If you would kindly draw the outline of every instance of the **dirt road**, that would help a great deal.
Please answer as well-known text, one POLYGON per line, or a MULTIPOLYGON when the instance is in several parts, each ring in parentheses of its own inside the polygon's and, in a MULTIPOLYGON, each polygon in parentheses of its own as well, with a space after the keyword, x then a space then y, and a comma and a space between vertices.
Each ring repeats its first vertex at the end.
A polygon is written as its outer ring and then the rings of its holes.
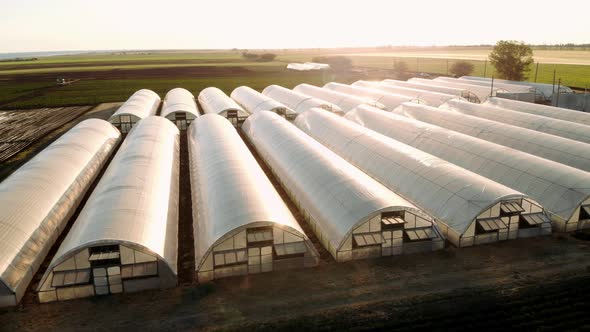
POLYGON ((554 235, 548 237, 518 240, 470 248, 450 248, 434 253, 382 258, 343 264, 325 263, 316 268, 230 278, 203 284, 167 290, 77 300, 42 305, 32 304, 0 313, 1 329, 7 331, 45 331, 57 329, 61 331, 112 330, 269 329, 335 329, 347 327, 367 328, 411 326, 421 323, 432 329, 441 321, 460 324, 470 321, 463 327, 472 327, 478 324, 498 324, 506 319, 518 320, 513 324, 530 322, 542 324, 544 318, 581 326, 587 323, 587 294, 590 277, 590 249, 587 242, 575 239, 568 235, 554 235), (503 310, 523 310, 526 314, 502 315, 503 310), (557 316, 544 314, 548 311, 561 310, 557 316))

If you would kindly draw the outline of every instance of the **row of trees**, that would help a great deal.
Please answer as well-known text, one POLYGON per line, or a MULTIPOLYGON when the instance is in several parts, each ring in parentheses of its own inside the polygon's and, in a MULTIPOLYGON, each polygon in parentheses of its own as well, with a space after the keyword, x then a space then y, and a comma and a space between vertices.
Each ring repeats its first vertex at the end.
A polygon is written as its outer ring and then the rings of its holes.
MULTIPOLYGON (((489 56, 490 63, 495 69, 499 77, 504 79, 520 81, 525 79, 530 67, 533 63, 533 51, 531 47, 521 42, 511 41, 504 41, 502 40, 497 42, 489 56)), ((466 61, 456 61, 449 69, 450 73, 457 77, 468 75, 472 73, 474 69, 474 65, 466 61)), ((408 66, 406 62, 402 61, 394 61, 394 70, 398 78, 403 79, 409 78, 408 73, 408 66)))
POLYGON ((254 53, 250 53, 246 51, 242 53, 242 57, 249 60, 254 61, 265 62, 269 62, 273 61, 276 57, 277 55, 273 53, 264 53, 260 54, 254 53))
MULTIPOLYGON (((521 81, 525 79, 528 72, 533 61, 533 51, 531 47, 521 42, 501 40, 497 42, 489 56, 490 63, 495 68, 499 78, 521 81)), ((345 71, 352 68, 352 62, 350 58, 339 56, 317 56, 312 59, 313 62, 324 63, 330 64, 331 68, 336 71, 345 71)), ((474 69, 474 65, 466 61, 457 61, 449 68, 449 72, 457 77, 471 74, 474 69)), ((268 62, 272 61, 276 58, 276 54, 272 53, 251 53, 244 51, 241 55, 246 59, 253 61, 268 62)), ((394 70, 398 78, 403 79, 408 78, 408 66, 406 62, 397 60, 394 64, 394 70)))

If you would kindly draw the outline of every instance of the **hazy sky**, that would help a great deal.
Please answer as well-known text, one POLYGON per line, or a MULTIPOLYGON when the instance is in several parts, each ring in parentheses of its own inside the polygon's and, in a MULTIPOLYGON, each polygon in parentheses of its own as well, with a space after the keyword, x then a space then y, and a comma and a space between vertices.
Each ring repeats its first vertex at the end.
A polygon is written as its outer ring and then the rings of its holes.
POLYGON ((248 48, 278 48, 407 45, 489 44, 501 39, 521 40, 530 43, 590 43, 590 0, 570 0, 557 2, 520 0, 409 0, 399 1, 343 0, 339 1, 309 0, 282 1, 250 0, 235 1, 225 0, 188 1, 180 0, 153 1, 117 0, 0 0, 0 52, 14 52, 68 50, 133 49, 248 48))

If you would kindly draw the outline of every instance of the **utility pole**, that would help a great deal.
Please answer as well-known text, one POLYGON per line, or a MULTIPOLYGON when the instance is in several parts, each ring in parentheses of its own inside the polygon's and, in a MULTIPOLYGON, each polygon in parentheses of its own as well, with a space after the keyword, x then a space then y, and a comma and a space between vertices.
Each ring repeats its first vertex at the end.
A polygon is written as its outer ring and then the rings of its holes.
POLYGON ((539 67, 539 62, 537 62, 536 65, 535 76, 534 81, 536 84, 537 80, 537 76, 539 67))
POLYGON ((553 75, 552 92, 554 95, 555 91, 555 83, 556 73, 556 69, 554 69, 553 75))
POLYGON ((558 107, 559 107, 559 100, 560 92, 561 78, 559 78, 558 82, 558 86, 557 93, 556 102, 555 106, 558 107))
POLYGON ((493 96, 494 84, 494 76, 492 76, 491 84, 490 97, 493 96))
POLYGON ((586 108, 587 96, 588 85, 586 84, 584 91, 584 101, 582 111, 586 112, 586 108))
POLYGON ((484 79, 486 77, 487 65, 487 60, 485 60, 484 67, 484 73, 483 75, 484 79))

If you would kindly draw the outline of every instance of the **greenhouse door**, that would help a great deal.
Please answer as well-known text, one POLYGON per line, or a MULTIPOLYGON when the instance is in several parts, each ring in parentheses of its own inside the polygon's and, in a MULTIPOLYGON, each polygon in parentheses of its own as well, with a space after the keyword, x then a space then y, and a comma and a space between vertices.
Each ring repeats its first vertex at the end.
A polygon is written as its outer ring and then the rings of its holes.
POLYGON ((267 272, 272 271, 273 267, 273 253, 272 246, 264 246, 260 247, 248 248, 248 273, 254 273, 267 272))

